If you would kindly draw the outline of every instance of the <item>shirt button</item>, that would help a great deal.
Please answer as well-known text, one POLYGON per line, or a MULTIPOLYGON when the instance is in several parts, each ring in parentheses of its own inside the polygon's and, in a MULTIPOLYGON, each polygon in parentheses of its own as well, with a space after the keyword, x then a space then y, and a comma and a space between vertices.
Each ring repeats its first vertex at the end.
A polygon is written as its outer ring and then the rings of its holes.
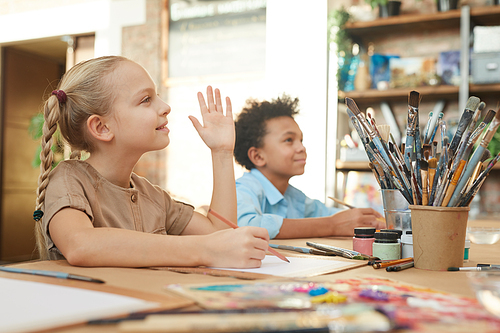
POLYGON ((137 200, 137 198, 135 194, 132 194, 131 197, 131 201, 135 203, 137 200))

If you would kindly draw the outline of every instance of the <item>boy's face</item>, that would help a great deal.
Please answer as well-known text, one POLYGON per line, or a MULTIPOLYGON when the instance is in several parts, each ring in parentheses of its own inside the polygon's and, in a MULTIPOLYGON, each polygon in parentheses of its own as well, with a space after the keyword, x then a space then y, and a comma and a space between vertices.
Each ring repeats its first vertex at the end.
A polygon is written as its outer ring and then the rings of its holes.
POLYGON ((259 149, 263 162, 262 167, 257 167, 271 182, 276 181, 284 180, 288 181, 292 176, 303 174, 307 158, 306 150, 302 143, 303 135, 298 125, 293 118, 286 116, 271 119, 266 122, 266 134, 263 139, 263 146, 259 149))

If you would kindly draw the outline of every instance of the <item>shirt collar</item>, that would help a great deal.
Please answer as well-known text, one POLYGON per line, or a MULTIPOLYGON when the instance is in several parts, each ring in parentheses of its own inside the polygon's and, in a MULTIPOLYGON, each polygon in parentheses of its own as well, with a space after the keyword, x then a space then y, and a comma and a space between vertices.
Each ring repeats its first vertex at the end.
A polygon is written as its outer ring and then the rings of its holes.
POLYGON ((283 199, 284 197, 279 191, 261 172, 255 168, 254 168, 250 170, 250 172, 261 184, 264 190, 264 192, 268 201, 271 205, 273 205, 277 203, 283 199))

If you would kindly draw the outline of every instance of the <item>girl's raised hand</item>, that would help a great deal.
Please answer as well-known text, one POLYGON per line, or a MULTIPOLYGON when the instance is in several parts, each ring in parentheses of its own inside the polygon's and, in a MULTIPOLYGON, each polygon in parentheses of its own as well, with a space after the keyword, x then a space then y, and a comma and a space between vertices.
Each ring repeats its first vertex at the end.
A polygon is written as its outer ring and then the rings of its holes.
POLYGON ((230 99, 226 96, 226 114, 224 115, 221 98, 221 95, 219 89, 215 89, 215 97, 211 86, 207 86, 207 104, 201 92, 197 94, 203 121, 203 125, 199 122, 197 118, 193 116, 189 116, 189 118, 202 139, 208 147, 214 151, 228 151, 232 153, 234 149, 235 133, 234 123, 232 113, 232 108, 230 99))

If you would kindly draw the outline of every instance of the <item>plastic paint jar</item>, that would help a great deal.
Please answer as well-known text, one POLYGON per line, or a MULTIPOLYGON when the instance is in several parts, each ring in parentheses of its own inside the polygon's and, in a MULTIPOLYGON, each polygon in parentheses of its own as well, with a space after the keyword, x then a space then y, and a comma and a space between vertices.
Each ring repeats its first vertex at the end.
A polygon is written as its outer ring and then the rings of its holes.
POLYGON ((406 233, 401 236, 402 253, 400 257, 405 258, 413 257, 413 242, 412 231, 410 230, 411 231, 406 231, 406 233))
POLYGON ((373 249, 372 245, 375 240, 374 236, 376 229, 375 227, 358 227, 354 229, 353 246, 353 250, 361 253, 367 255, 371 256, 373 249))
POLYGON ((399 238, 397 233, 393 232, 376 232, 374 236, 375 240, 373 244, 373 248, 372 255, 381 259, 382 260, 396 260, 401 258, 401 246, 398 240, 399 238))
POLYGON ((402 244, 401 239, 403 232, 401 229, 381 229, 380 232, 393 232, 398 234, 398 242, 400 245, 400 249, 401 247, 400 253, 402 253, 402 244))

